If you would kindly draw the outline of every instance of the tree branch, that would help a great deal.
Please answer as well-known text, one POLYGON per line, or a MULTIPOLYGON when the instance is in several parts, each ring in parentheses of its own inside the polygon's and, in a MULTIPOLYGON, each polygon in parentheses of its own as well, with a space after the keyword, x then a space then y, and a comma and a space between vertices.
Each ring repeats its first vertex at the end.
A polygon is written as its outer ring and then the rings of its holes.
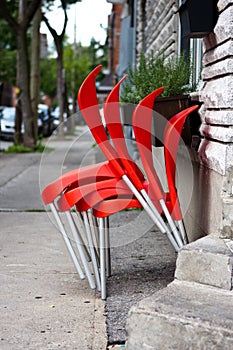
POLYGON ((6 1, 2 0, 0 0, 0 17, 1 17, 7 21, 14 31, 16 34, 18 30, 18 24, 16 20, 10 15, 10 12, 7 6, 6 1))
POLYGON ((63 8, 65 18, 64 21, 63 29, 60 35, 58 35, 55 29, 51 27, 51 26, 48 19, 47 18, 43 13, 42 15, 42 19, 45 23, 50 32, 53 37, 57 51, 60 52, 61 48, 61 43, 64 37, 68 20, 66 9, 67 6, 66 1, 62 0, 61 0, 62 10, 63 8))
POLYGON ((61 4, 63 9, 65 18, 64 21, 63 29, 61 35, 62 39, 64 37, 65 33, 68 20, 68 18, 66 10, 67 5, 66 1, 62 0, 61 0, 61 4))
POLYGON ((41 0, 34 0, 32 1, 31 1, 29 5, 27 10, 26 15, 24 18, 23 25, 26 27, 28 27, 34 16, 38 8, 41 4, 41 0))
POLYGON ((55 39, 58 35, 54 28, 52 28, 47 18, 43 13, 42 15, 42 21, 44 21, 50 32, 54 39, 55 41, 55 39))
POLYGON ((61 36, 57 34, 56 30, 53 28, 51 26, 46 16, 43 13, 42 18, 43 22, 44 21, 52 36, 53 37, 56 48, 58 55, 60 54, 61 48, 61 36))

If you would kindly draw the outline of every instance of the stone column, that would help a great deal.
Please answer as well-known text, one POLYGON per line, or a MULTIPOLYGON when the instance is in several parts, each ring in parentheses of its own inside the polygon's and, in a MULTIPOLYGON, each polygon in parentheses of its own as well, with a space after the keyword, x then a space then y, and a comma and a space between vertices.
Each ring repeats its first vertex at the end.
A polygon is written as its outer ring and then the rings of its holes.
POLYGON ((202 78, 204 83, 200 93, 200 98, 203 104, 200 110, 201 120, 202 118, 201 132, 203 139, 199 148, 199 154, 202 166, 201 171, 205 179, 205 185, 209 189, 205 192, 207 197, 203 199, 202 205, 206 218, 208 218, 205 229, 206 233, 211 234, 218 235, 219 237, 233 239, 233 1, 229 0, 219 0, 218 5, 219 17, 213 33, 204 38, 204 49, 202 78))

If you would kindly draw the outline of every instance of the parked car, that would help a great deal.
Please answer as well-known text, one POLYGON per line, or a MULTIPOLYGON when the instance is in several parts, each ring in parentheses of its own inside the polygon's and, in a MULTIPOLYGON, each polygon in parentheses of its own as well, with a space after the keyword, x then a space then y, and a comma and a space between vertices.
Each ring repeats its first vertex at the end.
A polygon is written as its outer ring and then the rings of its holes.
MULTIPOLYGON (((10 107, 0 106, 0 135, 2 139, 14 140, 15 122, 15 118, 16 108, 14 107, 10 107)), ((43 135, 41 136, 47 137, 51 135, 54 129, 53 121, 54 121, 52 116, 47 105, 39 104, 38 107, 38 135, 43 135)), ((22 135, 24 132, 24 127, 22 124, 22 135)))
POLYGON ((15 124, 15 107, 2 107, 1 105, 0 110, 0 135, 2 139, 11 140, 13 140, 14 136, 15 124))
POLYGON ((49 107, 47 105, 43 104, 39 104, 38 107, 38 135, 42 135, 45 137, 47 137, 51 135, 54 129, 54 118, 50 111, 49 107))
MULTIPOLYGON (((60 111, 59 106, 57 106, 52 113, 52 115, 54 119, 54 127, 56 128, 60 123, 59 116, 60 118, 60 111)), ((67 119, 67 114, 66 111, 63 115, 64 121, 65 123, 67 119)))

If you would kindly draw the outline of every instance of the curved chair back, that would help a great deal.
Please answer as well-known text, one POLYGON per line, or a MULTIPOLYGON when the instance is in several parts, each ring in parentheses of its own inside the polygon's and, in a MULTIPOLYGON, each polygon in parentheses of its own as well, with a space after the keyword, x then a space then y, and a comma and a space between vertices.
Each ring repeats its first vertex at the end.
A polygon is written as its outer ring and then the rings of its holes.
POLYGON ((132 121, 135 137, 141 160, 149 181, 149 194, 151 190, 155 198, 159 200, 165 197, 164 195, 160 181, 158 177, 154 168, 152 152, 152 146, 151 135, 152 125, 153 107, 155 98, 160 94, 161 94, 164 89, 165 88, 161 87, 149 94, 144 99, 140 101, 133 114, 132 121))
POLYGON ((100 71, 103 66, 99 65, 88 75, 82 84, 80 88, 77 96, 79 107, 82 113, 83 117, 89 128, 93 136, 103 153, 120 176, 125 175, 123 170, 118 159, 118 155, 115 150, 110 143, 102 121, 98 106, 98 102, 96 94, 96 78, 100 71))
POLYGON ((181 137, 181 133, 187 116, 199 107, 197 104, 193 106, 188 108, 180 112, 172 117, 168 122, 165 128, 164 135, 164 152, 166 171, 169 193, 169 198, 171 202, 173 213, 174 218, 177 220, 181 220, 182 216, 178 199, 175 179, 176 175, 176 162, 179 142, 181 137))

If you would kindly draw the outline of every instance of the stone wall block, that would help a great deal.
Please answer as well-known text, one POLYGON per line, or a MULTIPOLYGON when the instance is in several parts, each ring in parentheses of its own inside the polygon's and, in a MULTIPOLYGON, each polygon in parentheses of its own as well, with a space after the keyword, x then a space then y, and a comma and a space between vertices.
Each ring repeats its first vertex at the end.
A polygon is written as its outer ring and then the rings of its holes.
POLYGON ((220 14, 216 25, 213 33, 211 33, 203 39, 204 47, 204 52, 210 50, 224 42, 233 38, 233 6, 229 6, 221 13, 220 14))
POLYGON ((219 141, 227 143, 229 142, 233 142, 233 127, 230 126, 226 127, 215 126, 204 124, 202 124, 200 128, 200 131, 203 136, 219 141))
MULTIPOLYGON (((202 120, 209 124, 225 125, 229 125, 233 126, 233 110, 214 110, 208 111, 210 110, 204 110, 202 117, 205 117, 202 120)), ((202 109, 200 108, 199 112, 200 114, 202 113, 202 109)))
POLYGON ((204 102, 198 110, 198 114, 199 112, 200 118, 202 123, 205 123, 205 119, 206 113, 207 111, 204 102))
POLYGON ((233 74, 233 58, 227 58, 225 59, 220 61, 209 66, 204 67, 202 71, 202 79, 205 80, 209 80, 215 78, 215 79, 219 76, 230 74, 233 74))
POLYGON ((198 153, 201 160, 202 164, 215 171, 222 175, 226 175, 227 161, 227 151, 228 145, 215 142, 204 139, 201 142, 198 153))
POLYGON ((233 196, 231 196, 223 198, 223 227, 221 233, 221 237, 233 240, 233 196))
POLYGON ((233 331, 232 304, 232 292, 218 288, 204 286, 196 283, 175 281, 166 288, 141 301, 138 305, 131 308, 129 315, 127 327, 128 337, 126 348, 128 350, 206 350, 223 350, 232 348, 233 331))
POLYGON ((203 64, 204 66, 209 65, 209 64, 219 60, 222 59, 226 58, 230 56, 233 56, 233 45, 231 40, 228 40, 228 41, 217 47, 212 50, 208 51, 203 57, 203 64))
POLYGON ((181 250, 178 255, 175 274, 175 278, 181 281, 186 281, 199 283, 216 287, 228 290, 231 290, 232 284, 231 278, 232 278, 233 255, 221 239, 213 238, 208 236, 190 244, 181 250))
POLYGON ((211 108, 229 108, 227 109, 233 108, 233 81, 232 76, 227 76, 206 82, 205 86, 204 86, 203 90, 200 91, 200 100, 204 102, 205 104, 206 109, 211 108))
MULTIPOLYGON (((224 177, 223 188, 223 194, 226 198, 231 197, 233 198, 233 168, 229 167, 228 171, 226 172, 226 176, 224 177)), ((233 215, 233 210, 232 213, 233 215)))
POLYGON ((219 0, 217 5, 218 7, 219 12, 222 12, 227 6, 232 5, 233 5, 233 1, 231 0, 219 0))
POLYGON ((227 151, 226 164, 226 169, 227 173, 229 170, 231 173, 232 178, 233 176, 233 144, 229 144, 227 147, 227 151))

